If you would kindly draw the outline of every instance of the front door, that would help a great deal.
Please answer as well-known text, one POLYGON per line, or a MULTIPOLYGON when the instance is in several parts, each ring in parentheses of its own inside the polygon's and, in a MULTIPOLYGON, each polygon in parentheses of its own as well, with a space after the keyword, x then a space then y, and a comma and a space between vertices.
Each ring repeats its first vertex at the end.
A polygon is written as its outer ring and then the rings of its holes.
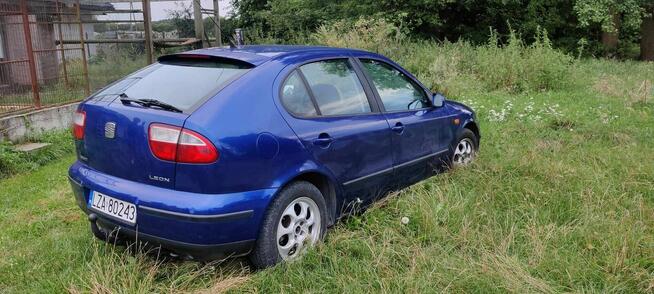
POLYGON ((393 157, 395 169, 395 178, 398 183, 403 186, 419 181, 430 175, 433 171, 440 148, 439 144, 440 120, 438 113, 438 108, 432 107, 431 100, 426 91, 408 76, 392 65, 375 59, 360 59, 361 64, 373 85, 374 91, 381 102, 382 109, 392 131, 393 157))
POLYGON ((293 115, 290 124, 300 139, 316 160, 330 171, 342 185, 345 197, 339 205, 342 211, 351 212, 367 204, 377 196, 385 193, 385 187, 392 178, 393 166, 391 132, 384 116, 376 109, 370 89, 366 91, 361 81, 361 72, 357 71, 348 58, 317 61, 303 65, 290 74, 282 86, 281 95, 282 104, 293 115))

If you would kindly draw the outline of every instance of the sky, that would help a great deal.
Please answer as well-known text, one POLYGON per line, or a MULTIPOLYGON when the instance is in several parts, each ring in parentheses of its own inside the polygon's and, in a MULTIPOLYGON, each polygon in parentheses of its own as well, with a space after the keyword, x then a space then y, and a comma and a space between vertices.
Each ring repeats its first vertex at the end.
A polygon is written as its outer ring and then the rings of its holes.
MULTIPOLYGON (((168 18, 168 11, 175 10, 179 8, 178 4, 183 4, 187 6, 191 4, 191 0, 175 0, 177 1, 165 2, 151 2, 152 20, 155 21, 168 18)), ((220 10, 220 16, 227 16, 231 11, 230 0, 219 0, 220 10)), ((129 20, 131 15, 129 14, 109 14, 105 16, 98 17, 98 19, 107 20, 111 19, 116 20, 129 20)), ((201 0, 201 7, 208 9, 213 9, 213 0, 201 0)), ((130 3, 112 3, 116 9, 130 9, 130 3)), ((134 0, 133 9, 140 9, 141 5, 140 0, 134 0)), ((139 12, 131 16, 138 20, 142 19, 142 16, 139 12)), ((206 18, 209 15, 205 15, 206 18)))

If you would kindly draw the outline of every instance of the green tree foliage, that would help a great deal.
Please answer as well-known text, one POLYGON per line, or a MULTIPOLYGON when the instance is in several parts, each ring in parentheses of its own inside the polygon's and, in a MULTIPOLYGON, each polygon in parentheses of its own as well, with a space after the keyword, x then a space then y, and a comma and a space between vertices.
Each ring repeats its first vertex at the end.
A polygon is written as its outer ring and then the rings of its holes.
POLYGON ((384 19, 401 27, 414 35, 429 39, 452 40, 463 38, 478 44, 485 42, 489 36, 489 28, 493 28, 508 37, 508 31, 515 30, 521 35, 533 38, 538 28, 545 29, 553 35, 561 37, 553 39, 554 44, 572 50, 576 49, 578 36, 587 33, 588 29, 577 26, 572 2, 564 0, 541 0, 533 1, 511 0, 460 1, 450 0, 339 0, 331 1, 309 0, 234 0, 233 4, 239 25, 246 27, 258 27, 269 32, 278 38, 286 39, 287 36, 301 32, 312 32, 321 25, 341 20, 357 21, 361 16, 384 19))
POLYGON ((648 0, 576 0, 574 10, 578 16, 579 24, 586 27, 595 24, 599 24, 605 32, 613 32, 619 29, 620 26, 628 29, 637 30, 639 27, 645 12, 643 7, 648 0), (615 17, 617 15, 620 21, 616 24, 615 17))
POLYGON ((639 39, 639 26, 644 15, 643 6, 652 0, 501 0, 335 0, 331 1, 315 0, 232 0, 237 25, 246 28, 255 28, 266 33, 269 37, 286 41, 296 40, 299 35, 308 35, 323 25, 328 25, 338 21, 349 21, 354 23, 361 17, 382 19, 394 24, 413 36, 425 39, 452 40, 464 39, 476 44, 482 44, 489 38, 490 27, 497 31, 501 42, 507 42, 512 31, 525 41, 530 42, 534 41, 540 29, 549 32, 552 46, 576 53, 581 46, 585 52, 593 55, 602 53, 604 48, 601 44, 606 32, 620 31, 621 46, 635 45, 639 39), (616 16, 621 25, 615 25, 616 16))
POLYGON ((617 53, 621 55, 628 55, 629 45, 637 43, 641 36, 640 26, 644 16, 646 16, 644 7, 647 2, 651 2, 653 0, 576 0, 574 10, 579 20, 580 27, 590 27, 597 26, 601 31, 601 41, 605 55, 612 56, 617 53), (619 50, 623 52, 616 52, 619 50))
POLYGON ((191 4, 186 5, 183 3, 177 3, 177 9, 172 10, 168 11, 170 22, 173 28, 177 30, 179 37, 183 38, 194 37, 195 33, 193 17, 193 12, 191 4))

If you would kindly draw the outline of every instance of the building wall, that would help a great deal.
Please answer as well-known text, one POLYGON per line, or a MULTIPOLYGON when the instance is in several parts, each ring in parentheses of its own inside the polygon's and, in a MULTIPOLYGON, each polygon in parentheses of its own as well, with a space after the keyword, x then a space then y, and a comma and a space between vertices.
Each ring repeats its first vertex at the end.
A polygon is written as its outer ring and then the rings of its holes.
MULTIPOLYGON (((2 18, 6 25, 5 26, 6 60, 20 60, 28 58, 25 39, 25 32, 22 23, 22 16, 18 15, 9 15, 2 18)), ((56 52, 39 52, 35 54, 35 62, 37 75, 37 79, 42 83, 49 83, 56 82, 58 74, 58 68, 56 56, 56 52)), ((52 24, 46 24, 38 23, 36 24, 30 24, 33 48, 35 50, 47 50, 54 49, 54 38, 52 24)), ((29 65, 26 61, 19 63, 13 63, 9 65, 9 70, 10 82, 20 85, 31 85, 31 78, 29 72, 29 65)), ((28 15, 29 22, 37 22, 37 18, 33 15, 28 15)))
MULTIPOLYGON (((64 40, 80 40, 79 28, 79 24, 61 24, 62 36, 64 40)), ((95 32, 93 24, 83 24, 84 40, 95 40, 94 32, 95 32)), ((66 59, 69 60, 79 59, 82 57, 81 50, 66 50, 66 59)), ((97 44, 85 44, 85 49, 87 54, 87 58, 97 55, 97 44)), ((77 17, 73 15, 67 15, 63 16, 63 22, 73 22, 77 21, 77 17)), ((54 35, 58 41, 59 38, 59 25, 54 25, 54 35)), ((73 48, 80 48, 80 44, 67 44, 63 46, 68 49, 73 48)), ((82 16, 83 21, 94 20, 95 16, 82 16)), ((62 61, 59 55, 58 63, 61 63, 62 61)), ((69 11, 74 13, 74 10, 69 11)))

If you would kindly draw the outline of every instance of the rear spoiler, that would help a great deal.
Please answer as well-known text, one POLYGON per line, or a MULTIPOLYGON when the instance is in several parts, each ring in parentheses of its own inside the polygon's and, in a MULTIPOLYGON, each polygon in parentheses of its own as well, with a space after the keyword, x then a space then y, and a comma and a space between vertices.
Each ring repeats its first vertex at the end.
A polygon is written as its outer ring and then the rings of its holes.
POLYGON ((158 62, 163 63, 186 62, 196 62, 209 61, 230 64, 237 66, 241 68, 252 68, 257 66, 253 64, 242 60, 213 55, 190 53, 179 53, 175 54, 165 55, 158 58, 158 62))

